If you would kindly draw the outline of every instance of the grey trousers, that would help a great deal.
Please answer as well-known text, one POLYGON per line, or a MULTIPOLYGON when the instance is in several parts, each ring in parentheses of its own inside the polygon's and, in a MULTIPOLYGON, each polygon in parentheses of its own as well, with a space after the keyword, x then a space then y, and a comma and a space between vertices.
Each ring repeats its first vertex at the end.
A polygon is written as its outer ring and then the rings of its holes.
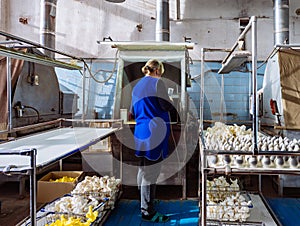
POLYGON ((151 161, 145 158, 141 158, 140 166, 139 167, 137 177, 137 181, 139 188, 140 192, 141 204, 141 213, 144 215, 150 215, 154 213, 155 212, 154 205, 153 201, 154 202, 156 190, 156 183, 161 170, 161 162, 157 161, 151 161))

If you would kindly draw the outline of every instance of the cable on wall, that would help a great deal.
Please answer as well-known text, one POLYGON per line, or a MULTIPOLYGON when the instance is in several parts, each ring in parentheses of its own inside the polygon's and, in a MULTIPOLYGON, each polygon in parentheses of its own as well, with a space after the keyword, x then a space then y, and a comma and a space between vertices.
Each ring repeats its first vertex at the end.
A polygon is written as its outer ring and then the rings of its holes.
MULTIPOLYGON (((105 83, 111 79, 113 75, 116 70, 117 61, 118 57, 117 56, 119 52, 119 50, 117 50, 115 56, 113 68, 110 75, 109 75, 107 79, 103 80, 99 80, 95 77, 100 71, 104 71, 101 69, 100 69, 93 74, 90 67, 89 66, 84 59, 83 62, 86 67, 89 74, 94 81, 98 83, 105 83)), ((82 72, 80 72, 83 76, 84 76, 82 72)))

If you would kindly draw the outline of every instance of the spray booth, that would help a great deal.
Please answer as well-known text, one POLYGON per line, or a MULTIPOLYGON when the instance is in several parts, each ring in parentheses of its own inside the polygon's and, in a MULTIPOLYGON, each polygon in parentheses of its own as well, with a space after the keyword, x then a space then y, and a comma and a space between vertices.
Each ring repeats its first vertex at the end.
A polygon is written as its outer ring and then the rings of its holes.
POLYGON ((275 125, 277 129, 298 130, 300 127, 300 114, 299 116, 300 102, 299 100, 300 96, 299 84, 300 80, 299 71, 300 51, 289 48, 279 48, 273 56, 268 60, 265 72, 262 91, 263 98, 262 108, 263 106, 263 116, 261 119, 263 124, 271 125, 275 125))
MULTIPOLYGON (((116 44, 115 46, 119 51, 119 58, 115 101, 114 108, 114 118, 120 118, 120 109, 129 109, 131 102, 131 91, 138 79, 144 76, 141 69, 150 58, 158 59, 164 63, 165 71, 163 76, 165 85, 168 90, 172 89, 172 97, 176 105, 181 109, 179 113, 186 112, 187 108, 187 100, 186 87, 190 85, 188 65, 189 58, 188 55, 188 48, 192 48, 191 45, 183 44, 171 44, 167 43, 165 44, 145 43, 141 44, 137 43, 129 43, 125 44, 116 44)), ((171 116, 173 122, 186 121, 182 117, 186 114, 182 114, 180 120, 177 116, 175 111, 171 116)))
POLYGON ((137 159, 134 155, 132 144, 134 144, 133 135, 135 122, 127 119, 128 112, 131 104, 131 93, 134 86, 140 78, 144 76, 141 70, 148 60, 154 58, 162 61, 164 65, 165 71, 162 78, 170 96, 172 97, 175 110, 170 113, 172 124, 171 122, 170 150, 170 155, 163 167, 159 180, 159 184, 175 184, 183 186, 183 197, 185 197, 185 188, 186 182, 185 171, 185 167, 189 154, 186 147, 186 134, 188 130, 186 125, 188 120, 189 102, 187 94, 187 88, 190 84, 189 75, 189 61, 188 50, 194 46, 190 43, 159 43, 116 43, 111 47, 119 49, 119 56, 113 118, 118 119, 120 118, 124 120, 123 132, 118 136, 121 140, 122 146, 120 153, 114 153, 122 160, 122 166, 123 182, 129 184, 135 184, 136 178, 127 175, 135 175, 137 159))
MULTIPOLYGON (((298 139, 298 135, 300 127, 300 116, 299 112, 300 106, 300 91, 299 87, 300 79, 299 73, 300 51, 294 48, 293 45, 278 46, 274 51, 273 55, 268 59, 263 82, 263 86, 260 91, 260 95, 261 121, 262 126, 274 128, 275 133, 294 139, 294 138, 298 139)), ((277 181, 279 190, 279 194, 282 195, 285 187, 293 187, 300 188, 300 176, 280 175, 277 181)))

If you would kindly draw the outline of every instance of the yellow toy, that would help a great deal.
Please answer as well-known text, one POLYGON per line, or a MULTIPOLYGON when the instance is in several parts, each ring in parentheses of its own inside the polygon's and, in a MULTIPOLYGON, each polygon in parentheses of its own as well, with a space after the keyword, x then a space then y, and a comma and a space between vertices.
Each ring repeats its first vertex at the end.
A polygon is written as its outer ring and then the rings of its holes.
POLYGON ((89 206, 89 210, 87 214, 86 215, 87 221, 85 222, 80 221, 83 219, 75 217, 66 218, 63 214, 59 219, 54 222, 50 224, 46 224, 45 226, 88 226, 93 222, 95 221, 98 216, 98 211, 93 211, 93 207, 91 206, 89 206))

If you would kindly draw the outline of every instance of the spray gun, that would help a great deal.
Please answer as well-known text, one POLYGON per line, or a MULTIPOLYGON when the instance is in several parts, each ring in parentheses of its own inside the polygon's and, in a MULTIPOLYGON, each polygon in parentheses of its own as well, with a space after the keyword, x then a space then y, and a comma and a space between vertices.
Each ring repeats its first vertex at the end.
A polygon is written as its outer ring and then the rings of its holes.
POLYGON ((18 100, 14 106, 15 111, 16 109, 17 115, 18 118, 23 117, 23 115, 25 108, 27 109, 31 109, 35 111, 37 115, 37 122, 41 121, 40 120, 40 115, 39 111, 35 108, 31 106, 26 105, 22 105, 20 100, 19 102, 18 100))
POLYGON ((16 109, 18 119, 19 118, 23 116, 24 108, 25 108, 21 103, 20 101, 19 101, 15 104, 14 109, 16 109))

